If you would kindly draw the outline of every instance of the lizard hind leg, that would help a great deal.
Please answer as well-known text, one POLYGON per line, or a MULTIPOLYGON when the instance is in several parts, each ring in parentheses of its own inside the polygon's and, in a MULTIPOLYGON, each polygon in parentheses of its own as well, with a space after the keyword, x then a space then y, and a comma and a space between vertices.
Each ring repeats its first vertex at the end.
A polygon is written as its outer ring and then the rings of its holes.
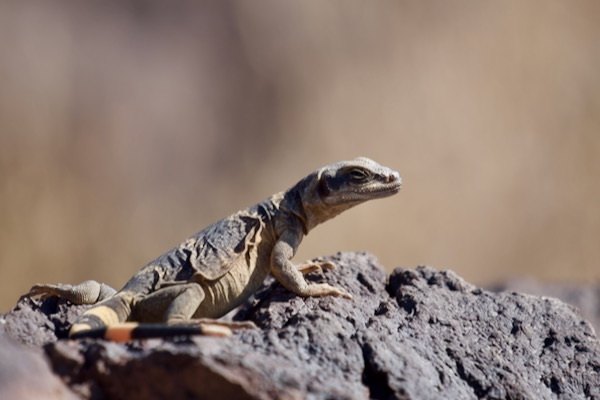
POLYGON ((232 334, 232 330, 239 329, 246 329, 257 328, 251 321, 236 322, 234 321, 221 321, 210 318, 193 318, 194 314, 205 297, 205 294, 201 286, 195 283, 181 285, 182 292, 175 298, 174 298, 166 311, 164 317, 164 321, 169 325, 198 326, 204 335, 225 337, 232 334))
POLYGON ((151 294, 137 303, 134 308, 133 319, 140 322, 156 323, 161 321, 168 326, 198 327, 203 334, 213 336, 228 336, 232 333, 232 329, 243 329, 256 327, 252 322, 229 322, 206 318, 194 318, 195 313, 205 298, 205 292, 199 284, 192 282, 166 286, 151 294))

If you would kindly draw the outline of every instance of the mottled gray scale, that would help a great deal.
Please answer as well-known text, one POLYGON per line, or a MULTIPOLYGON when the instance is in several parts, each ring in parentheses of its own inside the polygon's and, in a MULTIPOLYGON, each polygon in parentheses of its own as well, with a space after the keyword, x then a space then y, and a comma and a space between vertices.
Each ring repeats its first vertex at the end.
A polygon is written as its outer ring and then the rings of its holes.
POLYGON ((151 264, 149 264, 143 268, 130 279, 121 291, 135 293, 139 295, 143 295, 151 293, 152 291, 156 289, 161 279, 158 269, 151 264))
POLYGON ((163 282, 182 281, 187 281, 190 279, 194 272, 191 266, 190 258, 191 252, 178 246, 168 253, 166 258, 161 264, 163 272, 162 280, 163 282))
POLYGON ((175 282, 188 282, 196 272, 207 280, 217 279, 227 273, 234 266, 233 262, 243 256, 247 258, 250 252, 245 251, 256 241, 265 222, 270 220, 276 211, 276 207, 269 201, 265 201, 231 217, 221 220, 199 232, 187 240, 181 245, 170 250, 149 263, 135 275, 125 286, 124 290, 141 293, 148 293, 161 287, 166 283, 175 282))
POLYGON ((222 220, 205 229, 184 243, 184 248, 191 252, 190 263, 195 272, 210 282, 224 276, 236 263, 245 260, 248 248, 260 241, 260 233, 264 225, 261 216, 256 212, 249 210, 236 213, 231 217, 222 220))

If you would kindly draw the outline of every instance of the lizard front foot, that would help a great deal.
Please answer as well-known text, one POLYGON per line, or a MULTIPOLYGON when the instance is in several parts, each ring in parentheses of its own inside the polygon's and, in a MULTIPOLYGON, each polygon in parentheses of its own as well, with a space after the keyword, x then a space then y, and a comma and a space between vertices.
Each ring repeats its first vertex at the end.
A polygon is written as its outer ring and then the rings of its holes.
POLYGON ((307 286, 301 295, 312 296, 322 296, 331 295, 345 298, 352 299, 352 296, 349 292, 342 288, 333 286, 327 283, 315 283, 307 286))
POLYGON ((305 275, 311 272, 317 271, 321 273, 325 270, 331 270, 335 268, 335 264, 329 261, 313 260, 303 263, 297 266, 298 271, 305 275))

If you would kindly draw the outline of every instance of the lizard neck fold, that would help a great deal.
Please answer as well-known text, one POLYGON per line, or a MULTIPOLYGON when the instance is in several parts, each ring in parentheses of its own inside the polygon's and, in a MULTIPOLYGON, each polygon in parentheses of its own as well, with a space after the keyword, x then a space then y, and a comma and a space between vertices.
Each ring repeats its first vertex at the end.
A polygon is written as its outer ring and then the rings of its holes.
POLYGON ((319 171, 309 175, 294 186, 284 193, 283 199, 280 206, 281 209, 298 218, 303 228, 305 235, 316 226, 336 216, 345 210, 357 204, 357 202, 349 201, 345 203, 334 205, 324 203, 321 197, 323 189, 320 185, 319 171))
POLYGON ((309 224, 309 217, 306 212, 302 199, 302 192, 297 189, 297 187, 300 183, 287 191, 283 193, 283 197, 280 206, 280 210, 288 214, 297 218, 299 222, 302 227, 304 235, 308 233, 311 228, 309 224))

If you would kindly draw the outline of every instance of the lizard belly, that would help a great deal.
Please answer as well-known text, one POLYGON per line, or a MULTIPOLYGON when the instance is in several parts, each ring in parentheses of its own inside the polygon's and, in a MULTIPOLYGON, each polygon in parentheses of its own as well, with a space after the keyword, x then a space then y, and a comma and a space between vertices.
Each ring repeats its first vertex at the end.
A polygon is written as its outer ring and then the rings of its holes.
POLYGON ((205 297, 194 315, 195 318, 219 318, 248 299, 260 286, 268 274, 270 268, 268 263, 262 263, 253 268, 245 263, 234 267, 223 276, 217 280, 213 281, 198 281, 205 293, 205 297))

